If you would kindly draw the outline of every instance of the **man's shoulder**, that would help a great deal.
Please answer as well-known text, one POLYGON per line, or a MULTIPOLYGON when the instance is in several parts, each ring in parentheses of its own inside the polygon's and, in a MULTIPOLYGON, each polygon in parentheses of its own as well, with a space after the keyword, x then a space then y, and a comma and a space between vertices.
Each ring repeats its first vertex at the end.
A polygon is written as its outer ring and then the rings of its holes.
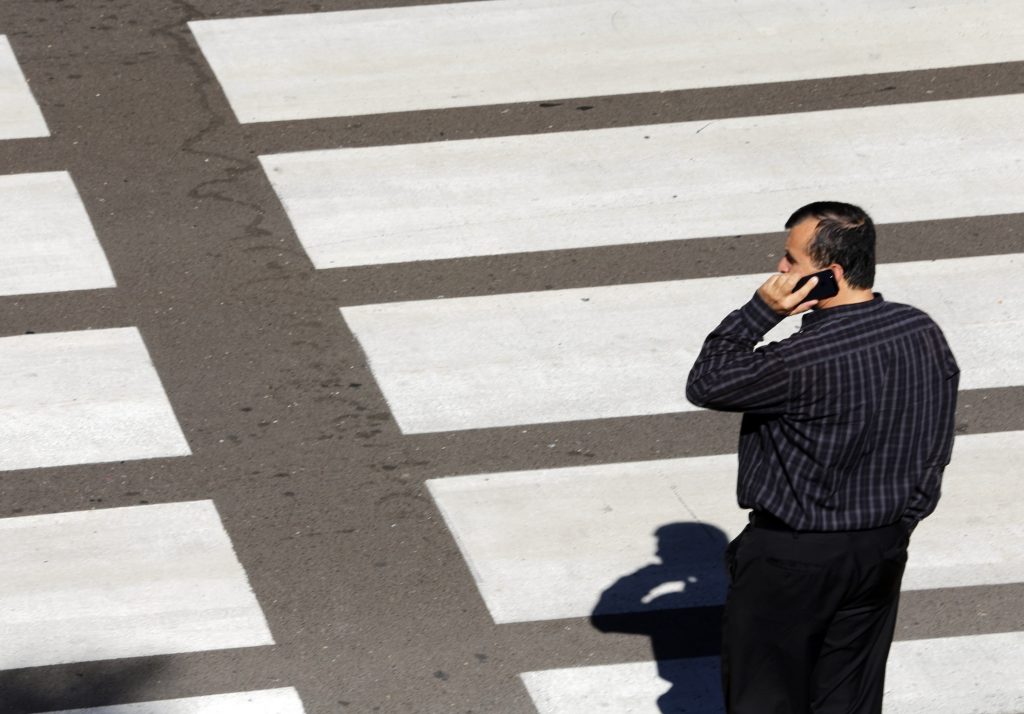
POLYGON ((909 318, 923 318, 931 320, 930 316, 923 310, 914 306, 909 304, 885 300, 878 301, 878 308, 880 313, 885 314, 903 316, 909 318))
POLYGON ((894 329, 890 330, 892 334, 910 336, 921 349, 932 354, 943 373, 947 375, 959 374, 959 368, 946 338, 940 327, 927 313, 920 309, 909 305, 897 303, 886 303, 892 306, 891 310, 894 317, 894 329))
POLYGON ((804 325, 796 334, 771 346, 780 358, 791 359, 798 356, 804 364, 813 364, 815 356, 830 361, 841 354, 852 354, 868 349, 878 348, 889 342, 902 339, 921 340, 923 347, 944 346, 946 342, 941 330, 935 321, 924 311, 911 305, 878 299, 866 309, 847 312, 816 321, 810 325, 804 325))
POLYGON ((938 325, 930 315, 923 310, 908 304, 886 301, 881 301, 878 310, 878 317, 888 322, 904 326, 909 329, 919 328, 924 329, 929 328, 939 330, 938 325))

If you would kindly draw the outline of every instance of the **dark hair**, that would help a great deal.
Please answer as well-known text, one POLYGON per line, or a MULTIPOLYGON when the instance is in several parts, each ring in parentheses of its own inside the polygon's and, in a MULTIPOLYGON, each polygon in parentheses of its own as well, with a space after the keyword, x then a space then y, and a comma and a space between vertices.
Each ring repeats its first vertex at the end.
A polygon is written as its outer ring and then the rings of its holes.
POLYGON ((787 230, 811 217, 819 221, 808 247, 808 255, 818 265, 840 264, 843 268, 845 281, 851 288, 866 289, 873 287, 875 268, 875 233, 873 221, 863 209, 851 204, 829 201, 821 201, 808 204, 795 211, 785 223, 787 230))

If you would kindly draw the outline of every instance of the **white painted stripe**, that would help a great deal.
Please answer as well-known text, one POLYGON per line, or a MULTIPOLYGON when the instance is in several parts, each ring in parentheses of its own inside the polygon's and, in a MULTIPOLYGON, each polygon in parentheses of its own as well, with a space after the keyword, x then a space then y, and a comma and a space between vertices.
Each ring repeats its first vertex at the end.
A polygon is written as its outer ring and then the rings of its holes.
POLYGON ((895 642, 888 660, 884 714, 1017 714, 1024 709, 1024 631, 995 634, 895 642))
POLYGON ((0 295, 10 295, 114 287, 115 281, 75 185, 67 171, 0 176, 0 217, 5 228, 0 234, 0 295))
POLYGON ((454 537, 496 624, 590 616, 605 591, 616 586, 607 598, 603 612, 630 612, 721 604, 724 597, 723 551, 729 539, 741 530, 745 519, 735 502, 736 457, 731 455, 455 477, 427 481, 428 488, 454 537), (650 600, 647 595, 666 584, 675 584, 674 589, 650 600), (669 529, 664 539, 656 532, 667 525, 669 529))
MULTIPOLYGON (((685 380, 706 336, 729 311, 746 303, 766 276, 748 275, 653 283, 347 307, 341 311, 369 359, 374 374, 403 433, 415 433, 678 412, 696 409, 685 398, 685 380)), ((910 303, 928 311, 944 330, 962 369, 961 389, 1024 385, 1024 298, 1016 275, 1024 265, 1024 254, 880 265, 875 286, 890 300, 910 303)), ((767 336, 778 340, 799 327, 799 318, 785 321, 767 336)))
POLYGON ((4 633, 0 649, 0 670, 64 663, 274 644, 269 629, 211 501, 199 501, 0 519, 0 630, 4 633))
MULTIPOLYGON (((736 455, 724 455, 446 478, 426 482, 469 567, 495 623, 502 623, 589 616, 600 603, 601 612, 630 612, 721 604, 725 594, 724 547, 746 524, 746 513, 738 508, 735 495, 736 455)), ((1024 581, 1024 528, 1017 517, 1024 507, 1017 465, 1024 461, 1024 431, 958 437, 952 462, 945 474, 941 506, 915 530, 903 585, 906 591, 1024 581)))
POLYGON ((738 85, 1008 61, 1024 59, 1024 15, 1017 0, 979 0, 968 5, 952 0, 864 0, 854 5, 836 0, 745 0, 726 4, 684 0, 647 0, 639 4, 618 0, 502 0, 494 1, 284 16, 190 22, 191 28, 241 122, 272 121, 728 85, 738 85), (856 27, 856 33, 837 30, 856 27))
POLYGON ((315 267, 322 268, 781 231, 785 217, 800 205, 832 195, 865 206, 880 223, 1024 212, 1024 191, 1019 190, 1024 141, 1018 122, 1024 113, 1024 94, 996 97, 573 132, 393 146, 303 152, 260 157, 264 167, 315 267))
POLYGON ((0 470, 187 455, 190 451, 137 328, 123 328, 2 337, 0 343, 0 470))
POLYGON ((17 62, 11 46, 6 36, 0 34, 0 140, 50 136, 44 119, 17 62))
POLYGON ((304 714, 305 710, 295 689, 290 687, 276 689, 234 693, 145 702, 52 712, 48 714, 304 714))
POLYGON ((539 714, 590 714, 594 712, 605 712, 619 714, 661 714, 665 712, 684 711, 688 714, 724 714, 720 689, 719 663, 717 658, 703 657, 684 660, 654 661, 525 672, 520 675, 539 714), (684 706, 671 706, 675 701, 684 706))
POLYGON ((942 500, 935 512, 921 523, 913 534, 909 561, 903 584, 905 590, 933 589, 984 584, 1000 584, 1024 581, 1024 528, 1018 515, 1024 510, 1024 491, 1020 487, 1021 465, 1024 461, 1024 431, 1015 431, 961 436, 956 438, 953 459, 944 476, 942 500))
MULTIPOLYGON (((1024 680, 1019 676, 1024 667, 1024 632, 894 642, 889 658, 883 712, 887 714, 1017 714, 1024 709, 1024 680)), ((528 672, 521 675, 539 714, 590 714, 594 712, 615 712, 619 714, 658 714, 665 711, 685 711, 691 714, 723 714, 717 658, 702 658, 571 668, 528 672), (662 695, 672 708, 660 708, 657 701, 662 695)))

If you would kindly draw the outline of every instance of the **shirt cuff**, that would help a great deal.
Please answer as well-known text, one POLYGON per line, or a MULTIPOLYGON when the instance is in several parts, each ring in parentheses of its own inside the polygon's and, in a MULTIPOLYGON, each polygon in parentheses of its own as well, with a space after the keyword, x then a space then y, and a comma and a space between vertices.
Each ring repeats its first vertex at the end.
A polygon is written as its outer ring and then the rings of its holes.
POLYGON ((749 302, 739 310, 745 323, 762 336, 782 321, 786 317, 773 311, 757 292, 756 292, 749 302))

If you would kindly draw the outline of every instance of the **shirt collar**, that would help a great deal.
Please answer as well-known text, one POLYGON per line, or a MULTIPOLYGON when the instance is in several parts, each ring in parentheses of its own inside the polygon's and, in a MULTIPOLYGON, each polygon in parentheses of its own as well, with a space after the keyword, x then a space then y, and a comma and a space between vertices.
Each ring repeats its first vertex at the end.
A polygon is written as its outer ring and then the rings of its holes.
POLYGON ((857 303, 842 305, 830 308, 814 309, 804 314, 802 322, 802 326, 807 326, 819 323, 825 319, 847 314, 873 311, 879 307, 884 301, 883 297, 881 293, 875 292, 871 300, 857 303))

